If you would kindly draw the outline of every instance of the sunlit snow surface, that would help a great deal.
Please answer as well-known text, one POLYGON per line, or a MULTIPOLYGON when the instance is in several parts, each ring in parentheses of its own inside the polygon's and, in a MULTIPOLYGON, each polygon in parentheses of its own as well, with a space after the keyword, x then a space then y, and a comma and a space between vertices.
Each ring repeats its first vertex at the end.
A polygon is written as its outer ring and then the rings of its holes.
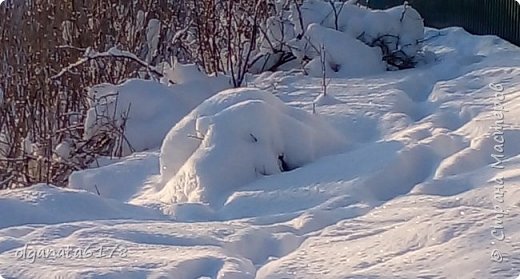
MULTIPOLYGON (((459 28, 427 30, 425 48, 436 53, 437 60, 415 69, 350 79, 333 79, 328 89, 331 98, 320 98, 315 112, 346 137, 348 143, 338 154, 323 157, 292 171, 259 178, 226 194, 224 203, 210 206, 194 203, 170 205, 156 198, 162 187, 156 180, 159 174, 159 150, 153 150, 132 155, 122 160, 101 162, 104 167, 76 173, 71 178, 70 187, 89 191, 67 190, 41 185, 28 189, 0 192, 0 274, 7 278, 163 278, 183 279, 204 278, 236 279, 331 278, 516 278, 520 270, 520 113, 520 49, 492 36, 474 37, 459 28), (69 246, 73 249, 110 249, 112 253, 68 255, 53 260, 43 256, 30 258, 31 251, 62 251, 69 246), (503 150, 496 143, 502 139, 489 136, 496 130, 504 132, 503 150), (493 169, 493 154, 503 154, 505 161, 493 169), (502 112, 505 125, 490 129, 502 112), (504 240, 495 239, 499 225, 503 226, 504 240), (498 214, 504 208, 508 214, 498 214)), ((321 79, 280 72, 254 77, 248 84, 274 94, 288 105, 310 112, 321 90, 321 79)), ((222 159, 222 167, 229 163, 222 159)))

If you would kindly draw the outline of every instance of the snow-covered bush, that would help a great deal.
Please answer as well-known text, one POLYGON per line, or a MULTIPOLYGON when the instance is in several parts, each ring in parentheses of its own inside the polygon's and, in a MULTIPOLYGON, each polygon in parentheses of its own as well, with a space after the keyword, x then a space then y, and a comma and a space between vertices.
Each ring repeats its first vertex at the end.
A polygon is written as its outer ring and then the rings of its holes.
POLYGON ((391 70, 409 68, 415 65, 415 57, 421 49, 421 42, 424 36, 424 26, 423 21, 419 13, 407 4, 386 10, 372 10, 356 4, 357 1, 306 0, 300 5, 288 5, 288 1, 278 0, 286 4, 279 4, 277 13, 269 18, 263 30, 263 35, 260 39, 260 53, 252 67, 252 71, 271 70, 284 63, 289 53, 295 56, 302 65, 310 64, 306 66, 312 76, 322 76, 322 65, 316 65, 324 61, 318 57, 327 57, 327 76, 353 76, 375 72, 381 67, 375 60, 384 61, 386 68, 391 70), (373 53, 361 45, 379 48, 379 54, 373 53), (375 71, 366 71, 371 68, 375 71), (367 63, 361 63, 366 59, 367 63), (315 68, 321 69, 316 72, 315 68))
POLYGON ((364 26, 361 30, 357 30, 358 36, 361 40, 371 46, 375 46, 380 47, 383 52, 384 58, 391 68, 396 68, 400 69, 413 67, 416 61, 414 59, 421 49, 421 43, 424 37, 424 24, 421 15, 409 5, 404 5, 395 7, 382 11, 374 11, 367 14, 358 25, 364 26))
POLYGON ((205 75, 192 75, 187 78, 185 72, 192 73, 193 67, 179 65, 178 71, 171 71, 169 78, 179 83, 171 86, 166 85, 155 81, 132 79, 120 85, 103 84, 92 87, 89 91, 89 95, 91 102, 85 122, 85 134, 86 140, 104 135, 108 135, 113 141, 109 151, 112 155, 125 156, 135 151, 142 151, 159 147, 163 139, 171 128, 194 108, 206 99, 218 92, 230 87, 229 80, 225 77, 209 77, 205 75))
POLYGON ((159 193, 160 199, 166 202, 206 202, 214 205, 222 202, 226 194, 235 189, 262 176, 275 174, 297 168, 322 156, 338 151, 344 144, 344 139, 330 126, 316 116, 299 109, 289 107, 270 93, 256 89, 241 88, 224 91, 205 101, 175 126, 169 133, 163 143, 160 157, 162 189, 159 193))
POLYGON ((304 44, 297 46, 304 52, 295 51, 296 56, 302 59, 305 57, 313 57, 305 66, 305 70, 309 75, 318 77, 323 74, 323 64, 325 64, 325 75, 328 77, 358 77, 385 71, 386 66, 382 58, 382 54, 380 49, 371 47, 345 33, 313 23, 308 27, 305 36, 307 40, 297 41, 304 44))
POLYGON ((294 59, 288 42, 296 38, 296 34, 294 26, 292 22, 289 18, 291 14, 289 8, 292 1, 280 0, 274 0, 271 4, 271 16, 262 23, 259 28, 260 34, 258 38, 258 47, 256 51, 256 55, 252 60, 249 66, 249 71, 253 73, 260 73, 269 70, 276 69, 282 65, 294 59))

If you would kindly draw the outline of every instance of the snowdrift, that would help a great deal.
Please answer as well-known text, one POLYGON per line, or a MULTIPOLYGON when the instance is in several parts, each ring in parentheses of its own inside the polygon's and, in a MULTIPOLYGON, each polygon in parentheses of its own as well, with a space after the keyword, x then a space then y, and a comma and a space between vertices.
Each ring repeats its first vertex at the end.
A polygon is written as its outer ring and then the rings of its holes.
POLYGON ((168 131, 181 119, 200 103, 220 91, 230 87, 227 78, 206 77, 182 81, 183 72, 172 74, 178 84, 170 86, 154 81, 134 79, 128 81, 120 85, 104 84, 97 85, 91 88, 88 93, 91 101, 85 124, 85 136, 88 140, 101 130, 114 128, 107 127, 107 123, 113 123, 118 127, 124 126, 124 139, 120 140, 119 146, 114 147, 115 150, 122 149, 122 156, 130 155, 133 151, 142 151, 159 147, 168 131))
POLYGON ((0 211, 8 214, 3 215, 0 221, 0 229, 13 226, 17 226, 31 224, 54 224, 79 221, 92 220, 127 219, 157 220, 166 218, 157 211, 147 208, 126 204, 115 200, 107 199, 101 197, 84 191, 70 190, 43 184, 39 184, 28 188, 0 192, 0 211))
POLYGON ((231 89, 220 93, 203 103, 180 122, 170 131, 162 145, 160 158, 161 172, 161 182, 165 184, 159 195, 161 200, 168 203, 185 202, 204 202, 213 205, 223 202, 225 194, 260 177, 279 173, 297 168, 322 156, 338 151, 344 144, 344 139, 324 121, 302 110, 286 106, 283 102, 271 94, 257 89, 231 89))

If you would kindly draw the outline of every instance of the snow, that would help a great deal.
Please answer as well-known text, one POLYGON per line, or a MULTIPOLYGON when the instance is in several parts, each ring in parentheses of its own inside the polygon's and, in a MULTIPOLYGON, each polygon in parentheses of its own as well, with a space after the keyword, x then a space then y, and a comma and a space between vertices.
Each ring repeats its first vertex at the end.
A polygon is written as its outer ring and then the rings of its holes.
POLYGON ((238 187, 263 176, 276 174, 305 165, 325 155, 329 155, 340 150, 345 143, 339 134, 326 123, 306 112, 286 105, 270 93, 255 89, 231 89, 220 93, 204 102, 172 129, 164 141, 161 150, 161 180, 165 183, 164 187, 158 194, 165 203, 191 202, 206 202, 212 204, 223 203, 221 195, 232 192, 238 187))
POLYGON ((339 104, 341 104, 341 101, 338 100, 329 94, 320 94, 313 103, 317 106, 329 106, 339 104))
POLYGON ((33 145, 32 141, 29 136, 26 136, 22 141, 21 145, 23 152, 27 153, 28 154, 32 154, 34 150, 34 143, 33 145))
POLYGON ((305 56, 310 57, 309 52, 315 49, 317 53, 310 62, 306 64, 305 69, 310 76, 319 77, 323 75, 322 64, 326 63, 325 72, 326 77, 357 77, 380 73, 386 70, 386 66, 383 60, 380 49, 367 46, 362 42, 348 35, 333 29, 323 27, 317 24, 310 24, 306 32, 306 37, 308 40, 303 47, 307 47, 308 51, 305 51, 305 56))
POLYGON ((74 172, 69 178, 69 182, 68 187, 74 189, 85 190, 95 194, 99 193, 101 197, 118 200, 124 202, 128 202, 142 189, 142 185, 146 183, 150 175, 159 175, 159 152, 155 151, 149 151, 130 155, 123 160, 107 164, 100 167, 74 172))
POLYGON ((152 17, 148 23, 146 30, 146 37, 148 49, 146 60, 149 64, 152 60, 154 56, 155 57, 157 50, 157 49, 159 42, 160 31, 161 27, 161 22, 157 19, 153 19, 152 17))
POLYGON ((114 200, 108 199, 104 199, 96 195, 82 191, 63 189, 49 185, 39 184, 26 189, 19 189, 8 191, 4 191, 0 197, 0 208, 1 212, 9 212, 9 217, 4 215, 0 224, 0 228, 6 228, 16 226, 23 226, 29 224, 56 224, 87 220, 132 219, 152 220, 164 218, 161 213, 154 210, 127 204, 114 200))
MULTIPOLYGON (((100 131, 114 131, 113 126, 107 126, 107 123, 112 123, 124 130, 124 139, 119 140, 120 144, 114 148, 114 151, 122 147, 122 155, 128 155, 134 151, 143 151, 158 148, 168 131, 180 120, 199 104, 219 91, 229 87, 226 78, 218 78, 205 76, 205 79, 192 80, 170 86, 165 85, 158 82, 133 79, 119 85, 103 84, 92 87, 89 91, 89 96, 92 100, 85 124, 85 138, 90 139, 100 131)), ((174 70, 172 74, 177 74, 174 70)))
POLYGON ((57 157, 65 160, 70 159, 71 155, 71 147, 69 142, 65 141, 63 141, 55 147, 55 154, 57 157))
MULTIPOLYGON (((404 65, 401 60, 409 59, 416 64, 422 61, 422 42, 424 38, 424 24, 421 15, 413 8, 407 4, 397 6, 387 10, 373 10, 357 5, 353 2, 306 0, 298 9, 293 4, 289 12, 277 7, 278 15, 270 17, 264 27, 264 35, 260 42, 260 58, 254 63, 253 71, 258 73, 262 69, 269 69, 277 63, 285 52, 292 53, 310 76, 317 77, 323 75, 322 64, 326 64, 325 74, 329 77, 357 77, 380 73, 387 69, 393 70, 404 65)), ((285 1, 278 1, 279 6, 285 1)))
MULTIPOLYGON (((208 76, 200 70, 196 64, 185 64, 179 63, 177 59, 175 59, 172 68, 167 68, 167 76, 169 80, 176 84, 187 84, 197 82, 203 82, 208 79, 208 76)), ((216 83, 213 80, 212 83, 216 83)))
POLYGON ((413 7, 403 5, 394 7, 383 11, 375 11, 367 12, 360 22, 349 22, 347 26, 349 32, 355 36, 362 36, 362 41, 369 43, 374 41, 381 36, 392 36, 399 37, 397 43, 394 38, 389 41, 385 40, 385 45, 389 48, 390 52, 401 50, 410 56, 415 56, 420 49, 419 41, 423 39, 424 33, 424 24, 421 16, 413 7), (362 29, 358 28, 362 26, 362 29))
MULTIPOLYGON (((294 72, 267 73, 249 78, 248 85, 257 89, 241 89, 222 92, 209 98, 165 132, 166 139, 162 149, 136 153, 116 161, 100 162, 101 167, 76 173, 70 178, 72 187, 85 190, 68 190, 44 185, 0 192, 0 274, 7 278, 218 278, 278 279, 285 278, 515 278, 519 275, 520 211, 520 149, 517 143, 520 136, 520 49, 494 36, 472 36, 459 27, 440 30, 426 29, 424 46, 425 50, 435 53, 435 59, 414 69, 376 73, 367 76, 332 79, 327 88, 327 98, 322 93, 322 80, 294 72), (279 173, 272 159, 264 160, 275 144, 256 148, 248 131, 260 140, 265 136, 281 137, 279 143, 301 143, 310 137, 330 141, 334 140, 323 128, 340 133, 347 143, 325 156, 320 152, 303 159, 296 169, 279 173), (36 259, 19 258, 26 244, 31 249, 74 247, 118 247, 127 252, 110 258, 36 259), (160 186, 174 179, 181 169, 192 171, 199 177, 212 177, 195 186, 210 198, 207 203, 186 199, 174 205, 160 186), (251 162, 270 162, 276 172, 266 176, 242 178, 242 169, 251 169, 251 162), (216 184, 230 181, 230 185, 216 184)), ((294 144, 295 153, 306 157, 313 152, 298 153, 305 145, 294 144)), ((153 88, 158 83, 148 82, 142 89, 153 88)))

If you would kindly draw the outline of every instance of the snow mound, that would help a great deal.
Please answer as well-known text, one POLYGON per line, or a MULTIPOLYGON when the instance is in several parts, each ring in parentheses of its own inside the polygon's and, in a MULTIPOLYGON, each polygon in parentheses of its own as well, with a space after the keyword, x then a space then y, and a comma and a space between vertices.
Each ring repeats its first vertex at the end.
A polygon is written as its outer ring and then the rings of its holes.
POLYGON ((223 91, 202 104, 174 127, 167 136, 162 146, 160 159, 161 169, 161 181, 166 186, 158 193, 162 202, 204 202, 213 205, 223 202, 225 194, 260 177, 279 173, 300 167, 322 156, 334 153, 344 146, 344 139, 324 121, 302 110, 289 107, 270 93, 256 89, 241 88, 223 91))
POLYGON ((314 100, 314 104, 317 106, 324 106, 337 105, 343 103, 339 100, 338 100, 329 94, 321 94, 314 100))
POLYGON ((230 87, 226 78, 214 78, 206 77, 206 79, 198 79, 171 86, 148 80, 131 79, 120 85, 104 84, 97 85, 91 88, 88 93, 91 101, 85 124, 85 139, 92 139, 98 132, 108 129, 113 130, 113 127, 107 127, 107 123, 112 123, 118 127, 124 127, 124 139, 119 140, 119 144, 113 150, 122 150, 122 155, 126 156, 135 151, 143 151, 159 147, 165 136, 171 128, 201 102, 220 91, 230 87))

